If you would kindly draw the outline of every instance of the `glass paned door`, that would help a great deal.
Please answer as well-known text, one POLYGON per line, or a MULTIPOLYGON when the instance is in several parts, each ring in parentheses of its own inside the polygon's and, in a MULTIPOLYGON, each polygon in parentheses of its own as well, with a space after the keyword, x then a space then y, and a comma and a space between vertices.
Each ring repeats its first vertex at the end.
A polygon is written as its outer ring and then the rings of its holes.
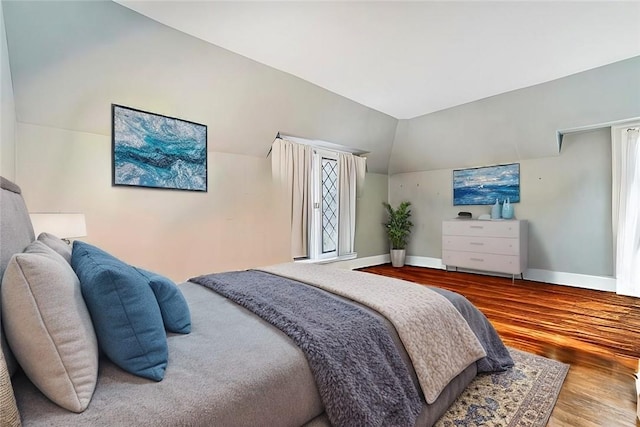
POLYGON ((309 254, 311 259, 326 259, 336 257, 338 252, 339 214, 339 165, 337 153, 318 149, 314 149, 312 175, 311 183, 313 196, 312 201, 312 209, 310 225, 309 254))
POLYGON ((338 232, 338 160, 322 157, 322 172, 321 176, 322 186, 322 201, 321 205, 322 227, 322 253, 337 252, 338 232))

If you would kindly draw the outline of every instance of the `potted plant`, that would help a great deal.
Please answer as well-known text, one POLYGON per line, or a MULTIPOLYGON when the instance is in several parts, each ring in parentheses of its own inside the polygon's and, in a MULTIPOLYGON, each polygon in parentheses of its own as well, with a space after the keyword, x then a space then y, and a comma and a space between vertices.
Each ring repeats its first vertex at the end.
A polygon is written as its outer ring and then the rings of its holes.
POLYGON ((389 203, 383 202, 388 214, 388 221, 383 224, 386 229, 390 244, 390 254, 393 267, 403 267, 406 254, 406 247, 411 228, 413 225, 410 220, 411 212, 410 208, 411 202, 406 201, 399 204, 398 209, 394 209, 389 203))

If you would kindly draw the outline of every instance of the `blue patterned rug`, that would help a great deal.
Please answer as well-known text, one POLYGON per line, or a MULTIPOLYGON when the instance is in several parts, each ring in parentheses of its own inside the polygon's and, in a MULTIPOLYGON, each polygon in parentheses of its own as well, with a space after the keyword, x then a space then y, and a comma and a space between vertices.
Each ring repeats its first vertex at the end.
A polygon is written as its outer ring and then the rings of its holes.
POLYGON ((482 374, 476 377, 435 425, 437 427, 472 427, 479 426, 502 427, 545 427, 555 404, 569 369, 569 365, 543 357, 509 348, 515 363, 514 367, 502 373, 482 374))

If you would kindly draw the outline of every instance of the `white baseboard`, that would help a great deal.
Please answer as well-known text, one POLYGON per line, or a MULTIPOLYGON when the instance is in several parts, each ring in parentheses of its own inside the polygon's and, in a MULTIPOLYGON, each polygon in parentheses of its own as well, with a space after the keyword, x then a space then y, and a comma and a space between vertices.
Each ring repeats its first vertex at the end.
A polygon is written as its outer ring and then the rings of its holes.
POLYGON ((524 274, 525 279, 535 281, 562 285, 611 292, 616 292, 616 279, 613 277, 597 276, 586 275, 574 273, 559 272, 537 269, 528 269, 524 274))
MULTIPOLYGON (((524 273, 524 278, 527 280, 575 287, 610 292, 616 292, 616 281, 614 277, 594 276, 574 273, 560 272, 538 269, 527 269, 524 273)), ((355 269, 390 263, 390 255, 387 254, 334 262, 331 264, 339 268, 350 269, 355 269)), ((406 256, 405 265, 438 269, 445 269, 446 267, 439 258, 416 256, 406 256)), ((478 271, 473 273, 493 275, 491 272, 482 272, 478 271)), ((495 275, 505 276, 503 274, 495 273, 495 275)))
POLYGON ((439 269, 445 269, 445 267, 442 263, 442 260, 438 258, 425 257, 417 256, 406 256, 405 261, 406 265, 439 269))
POLYGON ((297 263, 310 264, 328 264, 337 263, 345 261, 354 260, 357 258, 357 253, 348 253, 350 254, 341 255, 337 257, 320 259, 311 259, 305 258, 293 260, 297 263))
MULTIPOLYGON (((524 273, 524 278, 527 280, 575 287, 603 291, 616 292, 616 280, 612 277, 587 275, 574 273, 560 272, 538 269, 527 269, 524 273)), ((414 256, 407 256, 405 262, 407 265, 432 268, 441 269, 445 269, 441 259, 428 257, 414 256)), ((480 274, 493 274, 490 272, 476 272, 480 274)), ((504 276, 502 274, 496 273, 496 275, 504 276)))
POLYGON ((378 265, 390 263, 390 257, 389 253, 384 255, 379 255, 348 260, 342 261, 337 261, 331 264, 339 268, 350 269, 355 269, 378 265))

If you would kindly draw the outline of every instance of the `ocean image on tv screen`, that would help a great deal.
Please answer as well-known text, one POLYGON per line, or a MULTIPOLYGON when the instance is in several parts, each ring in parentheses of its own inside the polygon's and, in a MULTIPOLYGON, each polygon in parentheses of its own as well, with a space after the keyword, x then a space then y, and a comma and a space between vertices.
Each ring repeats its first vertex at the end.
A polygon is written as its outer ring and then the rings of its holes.
POLYGON ((207 191, 207 130, 206 126, 182 120, 144 112, 114 105, 113 110, 113 173, 114 185, 124 185, 202 191, 207 191))
POLYGON ((508 199, 512 203, 516 203, 520 201, 520 191, 519 168, 520 164, 513 164, 457 170, 453 170, 453 191, 454 205, 487 205, 494 204, 498 199, 501 204, 508 199))

